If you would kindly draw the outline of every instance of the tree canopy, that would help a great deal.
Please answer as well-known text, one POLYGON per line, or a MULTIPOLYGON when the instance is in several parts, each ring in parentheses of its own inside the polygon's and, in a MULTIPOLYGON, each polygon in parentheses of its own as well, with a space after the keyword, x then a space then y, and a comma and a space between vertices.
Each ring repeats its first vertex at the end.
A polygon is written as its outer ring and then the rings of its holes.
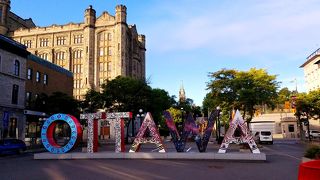
POLYGON ((84 109, 88 110, 90 112, 94 112, 100 109, 108 109, 108 111, 115 111, 119 112, 124 111, 129 111, 137 114, 140 108, 145 112, 152 112, 153 117, 156 123, 160 121, 162 117, 162 111, 168 109, 172 105, 173 101, 172 97, 169 96, 168 92, 162 89, 157 88, 153 89, 144 81, 128 77, 119 76, 119 77, 105 83, 101 86, 102 90, 101 93, 93 90, 88 91, 83 102, 84 109))
POLYGON ((307 116, 312 118, 319 119, 320 117, 320 90, 314 90, 316 91, 311 91, 308 93, 301 93, 297 95, 296 100, 296 115, 299 116, 307 116))
POLYGON ((279 84, 276 80, 276 75, 270 75, 263 69, 259 69, 253 68, 248 71, 242 71, 223 69, 219 71, 209 74, 210 81, 207 85, 209 92, 206 96, 204 100, 204 107, 209 108, 218 105, 229 110, 236 109, 243 110, 245 118, 247 112, 248 114, 247 120, 251 121, 255 111, 257 105, 262 105, 266 104, 270 107, 275 107, 275 100, 277 97, 277 89, 279 84))

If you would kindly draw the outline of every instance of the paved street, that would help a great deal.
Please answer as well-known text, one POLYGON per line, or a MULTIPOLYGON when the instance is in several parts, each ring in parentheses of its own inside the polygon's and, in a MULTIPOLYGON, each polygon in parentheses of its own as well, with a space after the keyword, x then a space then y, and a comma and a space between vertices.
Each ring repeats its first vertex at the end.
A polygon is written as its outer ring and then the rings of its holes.
POLYGON ((298 174, 298 166, 305 149, 306 145, 302 143, 275 142, 275 145, 263 145, 261 151, 267 154, 267 162, 243 162, 231 161, 233 162, 206 160, 197 161, 185 160, 33 160, 33 153, 26 153, 22 155, 12 155, 1 157, 0 160, 1 167, 0 169, 1 179, 136 179, 134 180, 143 179, 209 179, 248 179, 289 180, 296 179, 298 174))

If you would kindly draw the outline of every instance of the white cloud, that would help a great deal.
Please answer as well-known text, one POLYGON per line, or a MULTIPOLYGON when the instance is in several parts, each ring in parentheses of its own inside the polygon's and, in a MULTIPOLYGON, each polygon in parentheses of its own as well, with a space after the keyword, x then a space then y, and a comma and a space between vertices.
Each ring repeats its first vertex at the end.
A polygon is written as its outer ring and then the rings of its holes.
POLYGON ((175 18, 168 19, 158 22, 154 22, 149 31, 149 46, 153 51, 166 52, 181 50, 189 50, 197 48, 205 48, 222 54, 235 55, 246 55, 264 53, 281 53, 289 55, 293 52, 301 52, 301 50, 311 46, 314 47, 317 42, 318 29, 320 28, 320 21, 318 20, 320 16, 319 6, 314 6, 314 1, 296 1, 299 3, 293 3, 289 1, 280 2, 276 1, 268 1, 263 3, 253 4, 247 3, 237 9, 238 2, 233 6, 226 4, 227 8, 223 6, 219 9, 207 10, 213 7, 206 7, 204 2, 204 11, 195 12, 184 13, 179 17, 176 12, 180 12, 177 6, 175 13, 175 18))

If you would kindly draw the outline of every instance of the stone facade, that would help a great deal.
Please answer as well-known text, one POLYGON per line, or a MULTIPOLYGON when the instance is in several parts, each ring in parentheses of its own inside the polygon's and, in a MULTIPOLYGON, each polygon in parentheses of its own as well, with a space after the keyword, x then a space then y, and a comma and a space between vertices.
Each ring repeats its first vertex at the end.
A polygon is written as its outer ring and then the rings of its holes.
POLYGON ((0 93, 0 130, 1 138, 15 138, 24 139, 24 135, 25 117, 23 112, 25 103, 25 88, 26 66, 27 57, 28 53, 23 45, 19 44, 4 36, 0 35, 0 93))
POLYGON ((18 16, 14 13, 10 11, 10 0, 0 0, 0 34, 4 35, 8 35, 9 33, 14 31, 20 28, 31 28, 35 27, 35 25, 32 20, 31 18, 27 19, 24 19, 18 16))
POLYGON ((308 92, 314 90, 316 90, 320 88, 320 48, 319 48, 309 56, 307 58, 306 62, 299 67, 302 68, 303 68, 304 72, 305 81, 306 85, 306 89, 308 92))
POLYGON ((138 34, 135 25, 128 25, 126 19, 127 15, 126 11, 126 7, 122 5, 117 5, 115 16, 110 15, 108 12, 104 12, 98 17, 96 17, 96 11, 90 6, 84 11, 84 22, 76 24, 72 23, 65 25, 54 25, 47 27, 21 28, 7 33, 8 36, 28 47, 29 52, 58 65, 74 73, 73 94, 76 99, 83 99, 86 92, 90 89, 100 90, 100 85, 108 80, 111 80, 118 76, 127 76, 139 79, 145 79, 145 36, 138 34))

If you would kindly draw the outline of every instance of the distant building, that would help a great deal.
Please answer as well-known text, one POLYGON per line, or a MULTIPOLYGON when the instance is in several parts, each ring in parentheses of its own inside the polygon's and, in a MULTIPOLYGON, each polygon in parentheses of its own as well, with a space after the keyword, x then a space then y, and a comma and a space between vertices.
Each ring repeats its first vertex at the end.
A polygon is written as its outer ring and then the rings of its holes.
POLYGON ((179 102, 181 103, 186 102, 186 96, 183 84, 181 84, 179 92, 179 102))
POLYGON ((30 53, 27 51, 25 46, 14 41, 0 34, 0 130, 1 138, 16 138, 23 139, 24 137, 25 118, 24 114, 25 102, 25 88, 26 66, 27 58, 30 53))
POLYGON ((307 58, 306 62, 301 65, 300 68, 303 68, 304 72, 304 76, 307 90, 308 92, 314 90, 316 90, 320 88, 320 48, 318 49, 310 55, 307 58))
POLYGON ((73 89, 73 73, 63 68, 38 57, 34 55, 30 54, 27 59, 26 76, 25 96, 26 108, 24 112, 26 116, 26 126, 25 141, 35 143, 40 139, 40 133, 43 121, 48 115, 41 111, 41 107, 48 103, 44 100, 55 92, 61 92, 66 94, 72 97, 73 89))
POLYGON ((108 12, 104 12, 98 17, 96 17, 96 11, 90 6, 84 11, 84 22, 80 23, 71 23, 64 25, 54 25, 46 27, 35 27, 31 19, 26 20, 15 15, 10 10, 10 0, 0 0, 1 16, 0 33, 4 34, 25 45, 30 52, 38 56, 62 67, 74 73, 74 84, 73 94, 76 99, 83 99, 86 92, 90 89, 100 90, 100 85, 107 80, 111 80, 118 76, 127 76, 139 79, 145 79, 145 36, 137 33, 136 25, 127 25, 127 10, 125 6, 121 5, 116 6, 115 11, 115 16, 110 15, 108 12))

